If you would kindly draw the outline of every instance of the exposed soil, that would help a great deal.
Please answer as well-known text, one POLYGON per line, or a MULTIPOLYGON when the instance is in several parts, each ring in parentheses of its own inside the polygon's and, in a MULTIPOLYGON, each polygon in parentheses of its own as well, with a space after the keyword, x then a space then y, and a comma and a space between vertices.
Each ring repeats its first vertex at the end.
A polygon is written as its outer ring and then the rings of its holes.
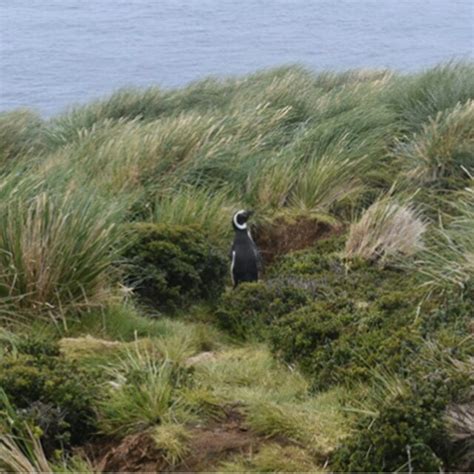
POLYGON ((265 264, 269 264, 278 257, 292 251, 299 250, 312 246, 317 240, 328 238, 335 235, 339 235, 343 230, 342 225, 333 225, 329 223, 321 221, 315 218, 300 216, 290 218, 282 216, 277 218, 269 224, 262 225, 254 230, 254 239, 260 251, 265 264))
POLYGON ((195 427, 191 429, 192 437, 190 445, 190 452, 185 461, 181 465, 174 467, 173 472, 186 471, 196 472, 217 469, 218 465, 232 456, 239 453, 246 454, 257 451, 262 442, 267 441, 246 428, 245 428, 242 415, 235 409, 227 410, 225 419, 219 422, 217 421, 202 427, 195 427))
MULTIPOLYGON (((189 453, 181 464, 174 466, 169 466, 165 460, 163 451, 157 448, 149 432, 144 432, 127 436, 120 440, 110 440, 88 446, 85 450, 86 454, 99 472, 197 472, 218 470, 220 464, 235 455, 255 453, 259 451, 262 445, 268 442, 267 438, 260 436, 247 428, 242 415, 235 406, 224 407, 224 416, 222 420, 212 421, 205 424, 189 427, 191 438, 189 446, 189 453)), ((282 438, 271 440, 287 446, 288 441, 282 438)))
POLYGON ((156 447, 155 443, 151 436, 148 432, 144 432, 127 436, 119 441, 110 441, 101 445, 92 447, 92 450, 96 452, 89 456, 98 472, 156 472, 163 471, 167 467, 162 451, 156 447))

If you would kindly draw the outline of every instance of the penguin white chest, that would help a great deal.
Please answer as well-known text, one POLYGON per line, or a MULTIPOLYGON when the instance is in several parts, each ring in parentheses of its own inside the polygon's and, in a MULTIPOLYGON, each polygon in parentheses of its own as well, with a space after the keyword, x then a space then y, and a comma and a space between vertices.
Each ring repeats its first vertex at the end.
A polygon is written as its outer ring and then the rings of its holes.
POLYGON ((231 275, 232 282, 235 286, 234 270, 236 255, 236 250, 232 251, 232 258, 230 271, 231 275))

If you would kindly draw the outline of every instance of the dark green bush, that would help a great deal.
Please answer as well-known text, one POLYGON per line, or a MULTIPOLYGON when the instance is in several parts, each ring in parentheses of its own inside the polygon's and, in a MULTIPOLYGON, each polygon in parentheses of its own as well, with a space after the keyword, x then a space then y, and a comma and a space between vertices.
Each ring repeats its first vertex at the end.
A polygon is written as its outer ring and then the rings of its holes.
POLYGON ((280 278, 290 275, 310 281, 314 289, 314 303, 296 311, 291 311, 273 323, 268 332, 272 350, 288 363, 295 363, 310 376, 316 389, 326 388, 336 383, 353 383, 367 378, 371 369, 381 364, 397 372, 403 372, 406 361, 411 358, 422 337, 421 323, 423 319, 416 318, 422 296, 415 276, 396 268, 381 269, 375 265, 364 261, 352 261, 350 268, 339 258, 340 238, 335 238, 320 244, 313 249, 284 256, 271 272, 281 274, 280 278))
POLYGON ((297 308, 308 304, 311 299, 311 294, 307 287, 297 285, 295 281, 291 282, 284 280, 273 280, 268 282, 246 283, 239 285, 236 289, 225 294, 219 303, 216 314, 220 327, 235 336, 241 338, 264 338, 269 327, 279 318, 297 308))
POLYGON ((468 390, 469 382, 466 377, 449 375, 439 367, 430 371, 424 366, 415 362, 410 378, 402 382, 403 386, 396 394, 386 395, 377 408, 378 415, 374 417, 366 415, 360 418, 354 435, 343 443, 334 454, 331 466, 334 471, 351 472, 391 472, 395 471, 426 472, 438 472, 454 461, 443 415, 446 406, 468 390))
POLYGON ((42 354, 35 356, 23 353, 5 355, 0 362, 0 386, 5 392, 10 402, 16 410, 20 420, 25 420, 41 430, 43 444, 48 453, 58 448, 66 448, 90 440, 96 431, 96 416, 93 408, 97 387, 91 380, 96 380, 94 376, 58 355, 48 355, 42 354))
POLYGON ((351 384, 360 380, 366 380, 372 368, 382 364, 396 371, 402 371, 406 361, 410 359, 420 340, 420 336, 416 325, 411 325, 405 320, 390 321, 390 317, 378 310, 364 307, 358 308, 349 301, 339 300, 335 302, 320 301, 284 316, 273 325, 269 333, 272 350, 288 363, 297 363, 304 372, 311 376, 314 388, 321 390, 337 383, 351 384))
POLYGON ((228 264, 223 254, 209 243, 198 227, 192 226, 174 226, 145 223, 135 223, 130 226, 132 240, 124 255, 126 263, 126 284, 134 286, 138 294, 148 303, 160 308, 173 309, 180 305, 184 305, 197 300, 217 298, 224 289, 228 264))

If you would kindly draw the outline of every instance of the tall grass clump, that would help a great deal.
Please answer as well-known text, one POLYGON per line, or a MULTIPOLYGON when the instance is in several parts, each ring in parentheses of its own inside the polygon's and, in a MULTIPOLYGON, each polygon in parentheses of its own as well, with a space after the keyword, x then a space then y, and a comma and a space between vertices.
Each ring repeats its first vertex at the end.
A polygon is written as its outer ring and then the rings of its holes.
POLYGON ((0 434, 0 469, 4 472, 37 474, 50 473, 75 473, 80 472, 86 474, 95 474, 95 470, 90 462, 77 456, 74 456, 61 462, 53 462, 47 459, 40 441, 29 429, 26 439, 20 439, 9 434, 0 434))
POLYGON ((152 215, 152 221, 159 224, 178 225, 197 225, 209 237, 218 243, 228 237, 231 229, 230 222, 230 216, 235 206, 232 206, 226 192, 220 191, 212 191, 188 186, 183 188, 171 189, 162 197, 156 199, 152 215))
POLYGON ((459 103, 463 104, 468 101, 474 99, 474 64, 470 62, 464 62, 443 64, 411 76, 398 76, 394 82, 392 88, 387 92, 386 99, 390 108, 396 112, 402 130, 406 132, 418 132, 430 118, 434 118, 438 113, 454 107, 459 103))
POLYGON ((0 204, 0 305, 3 306, 13 299, 18 310, 40 313, 60 314, 63 310, 81 307, 99 303, 107 286, 107 273, 117 249, 119 207, 114 205, 106 206, 85 189, 79 192, 57 192, 40 189, 33 197, 20 192, 0 204))
POLYGON ((474 187, 470 186, 460 195, 457 202, 451 203, 455 210, 456 215, 446 227, 442 225, 434 229, 426 249, 422 252, 417 260, 418 271, 424 276, 426 285, 430 288, 440 291, 465 290, 472 287, 474 279, 474 187))
POLYGON ((399 160, 403 171, 407 177, 421 184, 438 183, 448 188, 456 183, 445 181, 450 178, 460 180, 461 184, 469 178, 469 174, 474 174, 474 101, 470 100, 463 104, 458 103, 454 108, 439 112, 426 123, 418 133, 414 134, 412 138, 407 141, 400 141, 394 152, 395 157, 399 160))
POLYGON ((360 177, 367 168, 367 162, 364 158, 354 159, 345 155, 343 144, 342 143, 330 153, 320 156, 314 156, 301 168, 302 172, 293 187, 289 199, 290 205, 301 210, 310 211, 329 212, 337 204, 360 195, 364 189, 360 177))
POLYGON ((179 372, 169 360, 162 358, 160 354, 151 347, 140 348, 137 343, 133 348, 127 349, 120 359, 105 367, 106 374, 109 380, 104 388, 104 395, 99 404, 99 421, 102 432, 109 434, 126 434, 133 433, 164 422, 178 421, 174 415, 184 413, 179 398, 176 393, 175 388, 180 382, 179 372))
POLYGON ((40 150, 41 134, 44 125, 40 117, 35 113, 28 110, 19 109, 13 111, 0 113, 0 169, 11 161, 22 157, 30 153, 34 150, 40 150))
POLYGON ((409 256, 420 250, 423 246, 422 238, 426 229, 426 225, 417 210, 409 203, 399 203, 392 198, 382 198, 370 206, 363 214, 358 222, 354 222, 351 226, 345 248, 345 254, 347 258, 359 257, 369 260, 385 261, 402 256, 409 256))

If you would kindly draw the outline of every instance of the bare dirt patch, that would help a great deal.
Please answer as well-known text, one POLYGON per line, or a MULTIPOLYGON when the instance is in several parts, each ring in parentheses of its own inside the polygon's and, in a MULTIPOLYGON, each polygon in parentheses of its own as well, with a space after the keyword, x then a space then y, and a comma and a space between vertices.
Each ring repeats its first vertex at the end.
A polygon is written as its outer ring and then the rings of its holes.
POLYGON ((231 408, 226 410, 225 419, 219 422, 214 422, 201 427, 195 427, 191 429, 192 437, 190 445, 190 452, 185 461, 180 465, 171 470, 175 472, 182 471, 191 471, 193 472, 211 470, 219 464, 235 454, 246 454, 257 451, 264 440, 256 434, 246 428, 244 424, 243 416, 236 410, 231 408))
POLYGON ((263 259, 266 264, 270 263, 280 256, 292 251, 299 250, 312 246, 318 240, 341 234, 343 230, 343 226, 339 224, 333 224, 319 219, 315 217, 299 216, 281 216, 268 223, 262 224, 254 230, 254 236, 256 243, 260 250, 263 259))
MULTIPOLYGON (((127 436, 120 440, 110 440, 91 445, 84 450, 87 456, 93 463, 97 471, 102 472, 196 472, 217 470, 220 464, 237 454, 247 455, 258 452, 261 446, 270 441, 246 428, 243 415, 234 406, 226 406, 224 410, 224 415, 221 420, 211 421, 202 425, 189 426, 191 437, 189 447, 189 453, 186 457, 185 461, 175 466, 171 466, 166 462, 163 451, 157 447, 150 433, 144 432, 127 436)), ((286 439, 272 440, 284 444, 289 444, 286 439)))
POLYGON ((163 471, 167 467, 163 451, 157 448, 154 440, 148 432, 144 432, 127 436, 120 441, 112 440, 101 445, 96 445, 90 449, 93 451, 89 456, 98 472, 154 472, 163 471))

